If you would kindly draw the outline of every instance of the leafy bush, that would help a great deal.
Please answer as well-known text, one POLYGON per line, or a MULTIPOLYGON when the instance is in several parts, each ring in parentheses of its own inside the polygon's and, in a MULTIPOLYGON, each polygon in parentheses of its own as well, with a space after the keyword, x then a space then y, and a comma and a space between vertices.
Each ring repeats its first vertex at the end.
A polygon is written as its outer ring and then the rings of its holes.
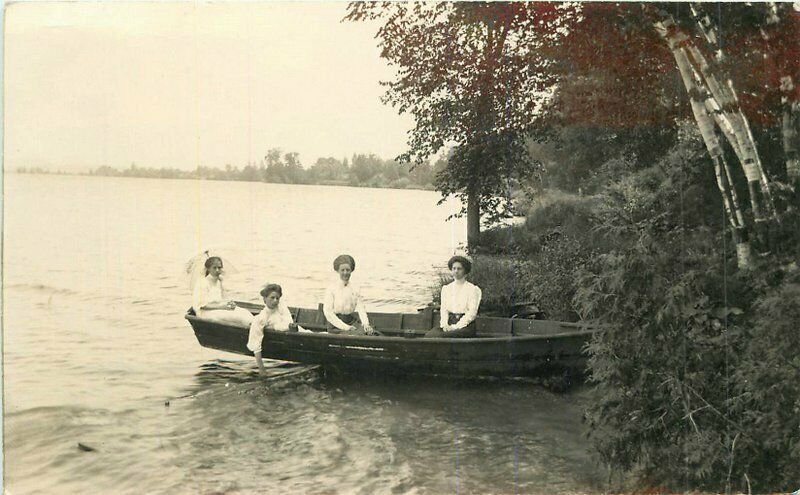
POLYGON ((540 199, 540 205, 531 209, 523 225, 499 227, 482 233, 478 252, 512 256, 516 261, 515 279, 504 277, 507 283, 506 291, 514 291, 532 300, 552 319, 571 321, 582 319, 572 304, 576 286, 576 273, 581 266, 598 253, 608 249, 611 244, 603 234, 595 231, 593 216, 600 200, 593 197, 583 197, 551 191, 540 199))
POLYGON ((741 465, 740 471, 747 473, 757 489, 787 492, 800 488, 800 400, 800 276, 795 266, 791 274, 791 280, 769 289, 755 301, 752 321, 745 335, 747 343, 735 376, 730 407, 740 424, 736 455, 741 465))
POLYGON ((533 245, 538 243, 538 236, 531 232, 523 225, 501 225, 481 232, 477 247, 472 250, 473 254, 498 255, 503 255, 518 256, 529 251, 533 245))
POLYGON ((530 257, 530 261, 524 264, 525 269, 523 283, 530 297, 546 315, 548 319, 564 321, 577 321, 583 319, 573 304, 573 300, 577 286, 577 271, 593 256, 594 250, 581 243, 581 241, 569 235, 561 235, 553 238, 541 245, 538 252, 530 257))
POLYGON ((675 490, 791 491, 800 477, 800 426, 796 417, 800 409, 800 375, 798 321, 800 317, 800 278, 787 262, 782 268, 777 257, 761 259, 751 272, 735 270, 734 248, 726 243, 721 218, 708 214, 709 194, 704 169, 696 164, 693 143, 681 143, 655 166, 620 179, 606 189, 595 217, 597 229, 615 240, 612 249, 589 260, 579 274, 575 302, 581 312, 608 325, 607 330, 593 340, 589 347, 591 380, 596 383, 594 397, 586 412, 592 439, 603 460, 620 473, 638 473, 640 483, 675 490))

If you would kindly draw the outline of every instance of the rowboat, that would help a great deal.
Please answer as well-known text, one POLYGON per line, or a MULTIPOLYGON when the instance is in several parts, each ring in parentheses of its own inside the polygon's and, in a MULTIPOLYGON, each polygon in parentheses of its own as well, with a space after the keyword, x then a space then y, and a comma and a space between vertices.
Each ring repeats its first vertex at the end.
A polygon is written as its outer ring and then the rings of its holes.
MULTIPOLYGON (((261 356, 272 359, 319 365, 331 370, 372 374, 431 375, 465 378, 478 377, 535 377, 558 376, 582 377, 586 363, 585 345, 599 329, 584 324, 553 321, 479 316, 476 321, 477 336, 473 338, 421 338, 439 318, 438 311, 429 308, 417 313, 369 313, 369 320, 382 336, 359 336, 330 334, 325 331, 324 317, 320 305, 318 309, 290 308, 294 321, 311 332, 282 332, 265 330, 261 356)), ((186 316, 200 345, 221 351, 252 356, 246 346, 249 329, 198 318, 190 308, 186 316)), ((263 306, 246 302, 236 302, 256 315, 263 306)))

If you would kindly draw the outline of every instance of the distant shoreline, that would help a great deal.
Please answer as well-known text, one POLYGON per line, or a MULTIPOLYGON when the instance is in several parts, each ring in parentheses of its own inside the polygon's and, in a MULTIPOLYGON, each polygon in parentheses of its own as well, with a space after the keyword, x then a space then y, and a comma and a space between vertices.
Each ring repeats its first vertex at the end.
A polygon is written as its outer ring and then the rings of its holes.
POLYGON ((102 173, 95 170, 87 172, 69 172, 60 170, 54 171, 37 168, 30 169, 23 167, 11 170, 6 170, 5 174, 76 176, 130 178, 135 179, 161 179, 184 180, 198 180, 224 182, 249 182, 273 184, 330 186, 403 190, 418 190, 435 191, 434 185, 430 184, 421 185, 409 182, 403 185, 381 185, 354 183, 344 180, 332 180, 312 182, 287 182, 255 180, 236 178, 205 177, 190 175, 194 172, 186 172, 186 175, 167 176, 137 175, 114 169, 118 173, 102 173))

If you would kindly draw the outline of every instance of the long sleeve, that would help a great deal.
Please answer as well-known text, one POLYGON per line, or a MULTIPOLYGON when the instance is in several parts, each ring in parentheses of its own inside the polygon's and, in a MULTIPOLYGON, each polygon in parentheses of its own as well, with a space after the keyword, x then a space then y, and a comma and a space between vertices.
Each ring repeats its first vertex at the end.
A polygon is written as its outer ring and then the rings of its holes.
POLYGON ((196 312, 200 311, 207 305, 214 303, 222 303, 224 300, 224 290, 221 282, 217 280, 216 284, 211 283, 208 279, 204 279, 197 282, 193 291, 192 304, 196 312))
POLYGON ((334 308, 334 294, 332 288, 328 288, 326 291, 323 303, 323 313, 327 321, 340 330, 345 331, 349 329, 349 325, 345 324, 336 314, 334 308))
POLYGON ((281 303, 279 310, 281 315, 281 319, 284 324, 286 329, 288 330, 289 325, 294 322, 291 313, 289 309, 285 304, 281 303))
POLYGON ((254 353, 262 351, 263 332, 267 316, 265 308, 254 318, 250 325, 248 342, 247 343, 247 348, 254 353))
POLYGON ((468 297, 466 310, 463 317, 461 317, 457 323, 452 327, 455 329, 460 329, 465 327, 474 321, 476 318, 482 295, 481 289, 477 286, 471 285, 470 289, 472 289, 468 297))
POLYGON ((273 312, 265 323, 265 327, 272 330, 279 331, 288 331, 290 325, 293 321, 290 311, 286 305, 280 302, 276 312, 273 312))
POLYGON ((370 326, 367 312, 363 303, 360 291, 355 294, 356 298, 356 311, 358 314, 360 319, 363 326, 370 326))
POLYGON ((202 286, 202 280, 196 284, 193 290, 192 297, 192 306, 196 314, 203 305, 202 289, 201 284, 202 286))
POLYGON ((196 313, 200 311, 205 305, 209 303, 209 287, 207 281, 204 279, 197 282, 194 288, 193 292, 192 301, 192 305, 196 313))
POLYGON ((449 284, 442 286, 440 301, 440 328, 445 328, 449 321, 449 303, 450 297, 449 293, 451 288, 449 284))

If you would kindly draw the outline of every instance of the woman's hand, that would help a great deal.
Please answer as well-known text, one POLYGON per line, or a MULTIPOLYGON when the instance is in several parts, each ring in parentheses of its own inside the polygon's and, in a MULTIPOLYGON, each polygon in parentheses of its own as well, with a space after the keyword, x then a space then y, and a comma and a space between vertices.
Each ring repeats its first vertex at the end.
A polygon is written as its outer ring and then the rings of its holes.
POLYGON ((350 325, 346 331, 353 332, 357 330, 357 327, 350 325))
POLYGON ((236 303, 233 301, 228 301, 226 305, 226 309, 228 310, 232 310, 236 308, 236 303))
POLYGON ((374 334, 374 330, 372 326, 368 325, 364 325, 364 330, 367 335, 371 335, 374 334))

